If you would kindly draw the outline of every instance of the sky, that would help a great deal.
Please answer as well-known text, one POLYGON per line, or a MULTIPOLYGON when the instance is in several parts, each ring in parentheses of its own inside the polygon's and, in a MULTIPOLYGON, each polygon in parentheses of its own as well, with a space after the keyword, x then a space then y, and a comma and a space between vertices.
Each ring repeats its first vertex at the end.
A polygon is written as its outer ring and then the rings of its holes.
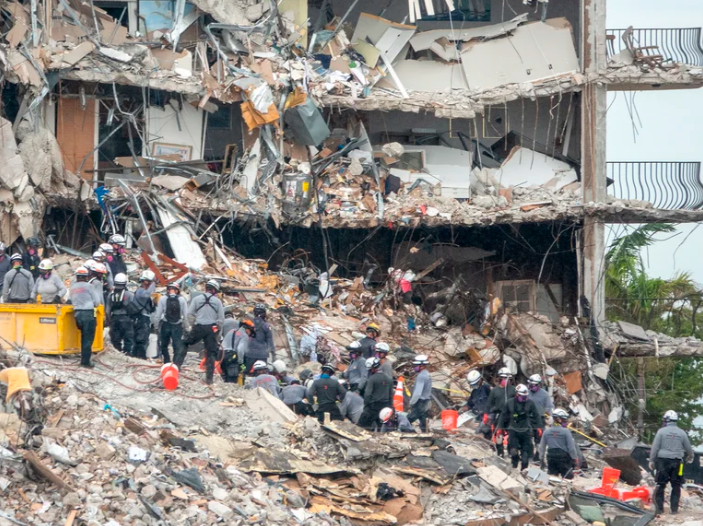
MULTIPOLYGON (((636 138, 633 138, 633 122, 628 111, 628 105, 633 93, 609 93, 609 109, 607 115, 607 161, 703 161, 702 137, 703 133, 703 88, 688 90, 644 91, 634 93, 634 104, 638 113, 636 138)), ((607 28, 625 28, 631 25, 636 28, 703 27, 703 0, 607 0, 607 28)), ((703 285, 703 224, 686 224, 678 227, 676 235, 667 234, 643 255, 651 275, 668 279, 678 272, 689 272, 696 282, 703 285)), ((611 227, 610 238, 623 233, 623 226, 615 225, 611 227)))

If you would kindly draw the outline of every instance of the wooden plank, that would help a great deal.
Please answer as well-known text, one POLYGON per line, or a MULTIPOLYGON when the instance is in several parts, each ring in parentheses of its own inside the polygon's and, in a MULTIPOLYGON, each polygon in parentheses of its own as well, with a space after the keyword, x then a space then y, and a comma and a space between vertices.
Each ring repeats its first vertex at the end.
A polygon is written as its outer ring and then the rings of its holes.
POLYGON ((418 281, 424 277, 442 264, 443 264, 445 260, 443 258, 439 258, 416 276, 415 281, 418 281))
POLYGON ((32 451, 23 451, 23 457, 32 467, 37 473, 50 482, 62 489, 68 491, 74 491, 73 488, 41 462, 40 458, 32 451))

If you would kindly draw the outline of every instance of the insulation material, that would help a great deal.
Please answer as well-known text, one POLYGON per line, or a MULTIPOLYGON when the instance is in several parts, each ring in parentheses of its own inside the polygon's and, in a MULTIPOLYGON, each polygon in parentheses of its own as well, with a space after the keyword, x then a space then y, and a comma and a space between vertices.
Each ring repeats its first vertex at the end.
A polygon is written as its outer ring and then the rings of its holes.
POLYGON ((577 173, 569 164, 541 153, 517 145, 511 151, 509 155, 495 175, 496 179, 502 187, 543 185, 560 189, 569 184, 578 181, 577 173))
POLYGON ((566 18, 558 18, 542 22, 529 23, 519 27, 510 36, 479 42, 467 48, 461 55, 461 62, 469 89, 486 90, 509 84, 531 83, 579 71, 579 64, 574 45, 572 29, 566 18))
POLYGON ((169 211, 161 208, 157 208, 157 212, 161 221, 164 226, 170 245, 175 257, 175 260, 191 268, 198 270, 205 266, 207 263, 199 245, 192 238, 190 233, 186 227, 181 224, 175 224, 181 221, 169 211))

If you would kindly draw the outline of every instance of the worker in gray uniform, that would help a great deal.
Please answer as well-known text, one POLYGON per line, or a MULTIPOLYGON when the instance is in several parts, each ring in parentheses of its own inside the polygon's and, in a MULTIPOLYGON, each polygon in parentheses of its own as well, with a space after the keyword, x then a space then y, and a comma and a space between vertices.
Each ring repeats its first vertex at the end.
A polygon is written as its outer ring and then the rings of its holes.
MULTIPOLYGON (((554 404, 550 395, 546 390, 542 388, 542 377, 538 374, 532 374, 528 380, 528 385, 529 393, 528 397, 536 406, 538 411, 542 417, 543 422, 546 426, 547 417, 550 417, 554 408, 554 404)), ((539 450, 540 440, 535 438, 535 453, 534 460, 539 462, 539 450)))
MULTIPOLYGON (((357 425, 363 411, 364 405, 363 399, 359 393, 351 389, 347 389, 346 393, 343 398, 339 409, 343 417, 348 419, 355 424, 357 425)), ((341 383, 342 387, 347 388, 347 386, 343 380, 341 383)))
POLYGON ((430 406, 432 385, 432 381, 427 368, 429 361, 427 355, 416 355, 413 361, 413 367, 415 372, 419 373, 416 378, 410 402, 410 410, 408 414, 408 420, 411 425, 418 419, 420 423, 421 432, 428 432, 427 421, 430 406))
POLYGON ((390 362, 387 357, 390 352, 390 347, 387 343, 383 342, 378 342, 375 347, 375 356, 380 359, 381 365, 380 371, 385 374, 392 379, 394 378, 394 373, 393 368, 390 362))
POLYGON ((188 320, 192 327, 190 334, 184 341, 184 345, 179 351, 174 353, 174 362, 180 369, 190 346, 204 340, 206 364, 206 384, 212 384, 216 360, 220 356, 218 338, 224 324, 225 313, 223 305, 217 294, 220 290, 220 283, 214 279, 206 282, 205 294, 201 294, 192 299, 188 311, 188 320))
POLYGON ((545 449, 546 451, 546 462, 547 470, 549 475, 557 475, 569 479, 573 479, 574 473, 574 468, 577 468, 579 464, 579 455, 571 431, 567 429, 568 419, 568 414, 564 409, 558 408, 553 411, 554 424, 545 430, 539 444, 539 457, 541 460, 540 468, 544 469, 545 465, 545 449))
POLYGON ((69 292, 70 297, 73 308, 76 325, 81 334, 81 359, 80 363, 81 367, 92 368, 91 358, 92 352, 92 344, 95 337, 96 327, 96 316, 95 311, 101 303, 101 299, 96 289, 89 284, 88 280, 90 276, 90 271, 84 267, 79 267, 75 273, 76 280, 70 285, 69 292))
POLYGON ((146 355, 152 323, 151 318, 154 311, 155 307, 152 297, 155 291, 155 274, 150 270, 144 270, 139 277, 139 286, 135 291, 130 309, 132 313, 132 319, 134 323, 134 336, 133 355, 137 358, 146 359, 146 355))
POLYGON ((489 416, 487 424, 491 426, 491 430, 497 453, 500 457, 504 456, 505 445, 502 437, 497 437, 496 433, 502 412, 507 402, 515 397, 515 388, 512 384, 513 375, 507 367, 503 367, 497 372, 500 379, 499 385, 494 387, 490 392, 488 399, 488 414, 489 416))
POLYGON ((368 378, 368 371, 365 364, 366 360, 363 355, 361 344, 357 341, 353 341, 348 347, 350 363, 346 370, 344 371, 343 376, 348 382, 350 390, 362 393, 368 378))
POLYGON ((11 256, 12 269, 8 271, 5 277, 3 285, 3 303, 27 303, 30 299, 34 284, 34 279, 32 273, 22 267, 22 255, 16 253, 11 256))
POLYGON ((669 410, 664 415, 664 426, 658 430, 652 445, 649 462, 649 467, 655 474, 656 489, 654 497, 657 515, 663 513, 664 503, 664 495, 667 484, 671 484, 670 508, 672 514, 678 513, 679 504, 682 484, 684 483, 683 470, 684 458, 688 464, 694 461, 694 453, 689 438, 686 432, 677 426, 678 416, 675 411, 669 410))
POLYGON ((316 379, 308 391, 308 400, 312 400, 316 399, 318 406, 316 415, 320 423, 324 422, 324 414, 329 412, 331 420, 343 420, 343 417, 337 404, 338 400, 340 403, 344 398, 347 390, 342 386, 334 375, 335 371, 334 367, 328 363, 321 366, 321 373, 320 378, 316 379))
POLYGON ((67 291, 65 284, 58 275, 53 272, 53 264, 51 260, 47 259, 41 261, 38 267, 39 271, 39 275, 34 283, 31 296, 32 301, 36 301, 39 296, 42 304, 60 304, 67 291))
POLYGON ((282 388, 280 396, 283 402, 296 414, 305 416, 315 414, 310 404, 306 402, 307 393, 306 389, 299 380, 294 379, 288 386, 282 388))
POLYGON ((374 356, 366 360, 366 365, 369 375, 365 388, 364 397, 364 408, 362 414, 359 419, 358 425, 369 430, 380 429, 381 423, 379 416, 380 411, 386 407, 392 407, 392 399, 394 390, 392 379, 380 371, 381 364, 379 359, 374 356))

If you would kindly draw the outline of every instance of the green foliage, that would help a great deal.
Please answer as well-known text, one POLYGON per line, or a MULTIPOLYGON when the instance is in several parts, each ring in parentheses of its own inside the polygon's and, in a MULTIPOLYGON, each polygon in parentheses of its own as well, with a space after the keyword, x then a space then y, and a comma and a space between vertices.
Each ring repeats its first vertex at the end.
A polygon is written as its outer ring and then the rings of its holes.
MULTIPOLYGON (((662 224, 649 224, 637 227, 634 231, 615 240, 609 248, 606 258, 605 289, 606 293, 606 317, 612 321, 624 320, 673 337, 692 336, 703 339, 703 294, 688 274, 681 273, 668 280, 647 276, 641 252, 654 243, 657 234, 674 232, 674 226, 662 224)), ((679 413, 681 427, 693 431, 692 422, 701 412, 699 401, 703 395, 703 360, 697 358, 665 359, 647 358, 645 362, 646 374, 645 385, 647 402, 645 417, 645 439, 651 440, 661 424, 662 415, 666 410, 673 409, 679 413)), ((628 402, 631 415, 637 415, 637 396, 635 391, 637 374, 635 360, 622 360, 620 369, 614 373, 628 402)), ((694 431, 691 435, 703 438, 701 434, 694 431)))

